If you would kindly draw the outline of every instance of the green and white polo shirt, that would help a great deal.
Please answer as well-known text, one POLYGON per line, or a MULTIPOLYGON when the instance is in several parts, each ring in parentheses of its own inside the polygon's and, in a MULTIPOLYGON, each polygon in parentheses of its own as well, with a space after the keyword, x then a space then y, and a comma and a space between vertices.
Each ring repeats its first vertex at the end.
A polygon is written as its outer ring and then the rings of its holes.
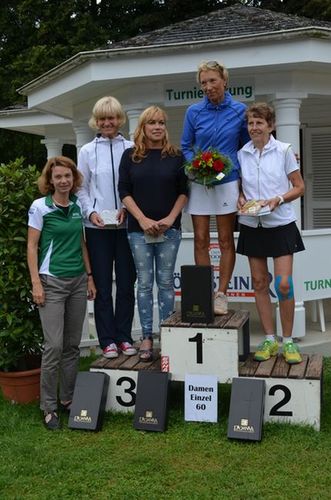
POLYGON ((50 275, 56 277, 76 277, 85 272, 81 242, 82 232, 83 227, 82 222, 82 215, 80 203, 75 195, 70 195, 70 203, 68 213, 66 214, 52 202, 51 194, 34 201, 30 207, 28 225, 36 229, 41 232, 39 243, 38 259, 39 273, 50 275))

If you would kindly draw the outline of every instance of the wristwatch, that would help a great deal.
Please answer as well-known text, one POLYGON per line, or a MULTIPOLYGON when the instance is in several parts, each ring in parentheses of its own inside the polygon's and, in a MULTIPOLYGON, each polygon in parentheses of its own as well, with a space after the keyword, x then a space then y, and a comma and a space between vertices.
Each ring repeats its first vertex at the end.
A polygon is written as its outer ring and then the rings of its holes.
POLYGON ((278 206, 282 205, 284 203, 284 199, 282 195, 276 195, 276 198, 280 199, 279 200, 278 206))

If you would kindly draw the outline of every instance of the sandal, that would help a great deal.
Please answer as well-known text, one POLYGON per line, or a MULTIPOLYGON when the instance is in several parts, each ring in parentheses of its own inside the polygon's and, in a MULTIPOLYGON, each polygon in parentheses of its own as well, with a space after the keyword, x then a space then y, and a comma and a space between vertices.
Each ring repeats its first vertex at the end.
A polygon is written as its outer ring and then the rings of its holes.
POLYGON ((138 353, 139 357, 139 360, 143 362, 149 362, 153 360, 153 340, 149 338, 147 338, 142 340, 142 343, 138 353), (149 345, 151 347, 145 348, 144 348, 144 343, 149 345))

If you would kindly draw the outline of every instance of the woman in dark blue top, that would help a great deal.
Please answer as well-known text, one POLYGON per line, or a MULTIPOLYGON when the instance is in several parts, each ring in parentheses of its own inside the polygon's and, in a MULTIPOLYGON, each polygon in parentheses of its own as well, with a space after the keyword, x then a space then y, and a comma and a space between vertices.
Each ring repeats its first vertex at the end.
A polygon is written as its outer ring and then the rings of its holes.
POLYGON ((181 237, 180 223, 182 210, 187 201, 187 181, 183 167, 183 154, 169 143, 166 125, 166 116, 163 110, 152 105, 141 114, 134 138, 134 147, 125 151, 122 157, 119 173, 119 195, 128 212, 128 238, 136 266, 138 281, 137 300, 143 338, 139 353, 141 361, 151 361, 153 354, 153 329, 153 300, 154 268, 155 266, 155 278, 158 289, 159 321, 165 320, 173 311, 174 303, 173 273, 181 237))

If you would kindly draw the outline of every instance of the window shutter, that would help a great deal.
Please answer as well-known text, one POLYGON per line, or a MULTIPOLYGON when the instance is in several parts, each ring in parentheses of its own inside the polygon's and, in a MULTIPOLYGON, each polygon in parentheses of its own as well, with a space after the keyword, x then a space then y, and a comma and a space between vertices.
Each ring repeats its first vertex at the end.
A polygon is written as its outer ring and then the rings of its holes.
POLYGON ((310 229, 331 228, 331 127, 316 128, 306 129, 305 168, 306 195, 305 198, 305 208, 306 220, 305 229, 310 229))

